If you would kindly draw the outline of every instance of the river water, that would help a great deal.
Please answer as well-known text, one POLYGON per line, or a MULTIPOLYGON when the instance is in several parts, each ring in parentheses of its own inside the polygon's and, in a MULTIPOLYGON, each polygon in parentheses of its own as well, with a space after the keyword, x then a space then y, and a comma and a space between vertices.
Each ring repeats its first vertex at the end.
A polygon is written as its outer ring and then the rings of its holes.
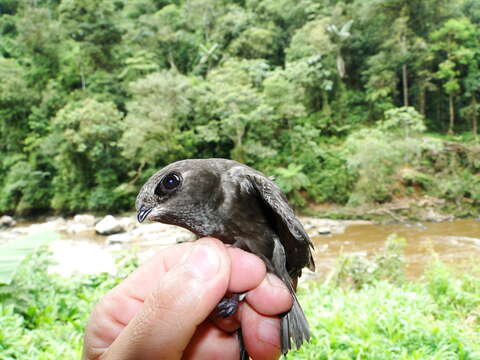
MULTIPOLYGON (((359 254, 369 256, 373 256, 383 248, 385 241, 390 234, 394 233, 407 239, 406 254, 406 271, 409 278, 419 277, 436 256, 446 263, 467 271, 472 262, 480 263, 480 220, 470 219, 460 219, 449 222, 427 223, 411 225, 396 224, 386 225, 365 224, 348 226, 344 233, 313 237, 316 249, 315 254, 316 267, 321 277, 327 276, 334 269, 338 257, 343 254, 359 254)), ((62 232, 62 239, 54 244, 54 254, 57 262, 61 262, 60 271, 67 274, 71 271, 93 272, 100 271, 111 271, 114 266, 111 254, 116 250, 105 244, 105 237, 97 235, 93 231, 75 235, 62 232)), ((17 227, 0 231, 0 244, 25 235, 17 227)), ((156 247, 151 244, 142 242, 137 244, 145 254, 151 254, 156 247)), ((24 229, 34 229, 43 230, 42 223, 26 223, 18 225, 24 229)), ((122 246, 124 250, 137 242, 133 241, 122 246)))
POLYGON ((428 265, 437 257, 444 262, 466 271, 473 261, 478 265, 480 260, 480 221, 472 219, 459 219, 451 222, 427 223, 412 225, 395 224, 391 225, 354 225, 347 227, 345 233, 325 236, 318 236, 313 239, 316 247, 315 258, 318 272, 327 273, 335 266, 336 260, 341 254, 352 254, 373 255, 382 249, 388 235, 395 233, 407 240, 406 253, 406 270, 408 278, 415 278, 420 276, 428 265))

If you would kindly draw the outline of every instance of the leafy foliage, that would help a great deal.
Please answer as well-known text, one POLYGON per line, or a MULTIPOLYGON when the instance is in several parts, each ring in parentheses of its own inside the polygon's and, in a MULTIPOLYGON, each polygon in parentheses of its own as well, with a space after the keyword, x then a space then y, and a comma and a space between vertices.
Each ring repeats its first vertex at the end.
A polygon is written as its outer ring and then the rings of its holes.
MULTIPOLYGON (((426 138, 421 135, 425 128, 422 116, 411 108, 399 108, 386 111, 385 116, 385 121, 378 123, 376 127, 369 129, 362 129, 352 133, 346 140, 346 146, 350 153, 347 161, 352 170, 358 173, 359 179, 349 199, 350 203, 357 206, 363 203, 376 202, 385 202, 391 200, 394 195, 402 193, 403 185, 400 180, 403 169, 421 167, 424 163, 425 153, 442 151, 442 144, 436 139, 426 138)), ((433 184, 423 183, 428 187, 433 184)))
POLYGON ((477 335, 480 328, 478 309, 480 302, 480 285, 477 266, 471 273, 458 274, 440 263, 434 263, 421 281, 406 281, 401 275, 403 271, 402 255, 402 240, 392 236, 387 240, 385 251, 372 259, 354 257, 341 259, 338 264, 336 281, 326 282, 322 284, 309 283, 300 295, 300 299, 311 325, 313 340, 298 351, 288 354, 287 358, 298 359, 352 359, 356 358, 381 359, 476 359, 480 354, 480 343, 477 335))
POLYGON ((375 255, 372 260, 360 255, 341 256, 338 260, 338 264, 333 279, 338 286, 350 286, 358 290, 366 286, 371 285, 380 280, 387 280, 396 284, 401 283, 405 278, 405 272, 404 251, 406 244, 406 239, 398 237, 392 233, 386 240, 384 250, 375 255))
POLYGON ((150 74, 145 78, 131 83, 132 100, 128 104, 128 114, 125 120, 126 129, 120 143, 123 149, 124 156, 128 159, 135 159, 139 164, 154 163, 160 158, 167 162, 177 158, 182 149, 177 137, 180 131, 180 124, 184 123, 191 107, 188 95, 189 87, 189 82, 187 78, 175 71, 164 71, 150 74))
POLYGON ((49 242, 57 239, 59 235, 55 233, 37 233, 14 241, 10 241, 0 246, 1 251, 0 254, 0 283, 9 285, 12 279, 19 266, 25 257, 34 252, 35 252, 38 247, 49 242))
MULTIPOLYGON (((25 214, 48 210, 71 212, 82 210, 121 211, 132 206, 134 193, 145 176, 169 162, 187 157, 231 157, 271 174, 299 165, 310 183, 289 192, 297 206, 311 200, 358 204, 374 201, 386 201, 404 192, 397 176, 407 166, 432 177, 438 171, 430 160, 431 148, 420 143, 432 144, 423 131, 452 134, 471 130, 471 144, 478 142, 480 55, 478 6, 471 0, 438 1, 366 0, 320 2, 284 0, 238 1, 234 0, 122 1, 65 0, 25 2, 1 1, 0 11, 0 211, 25 214)), ((477 199, 477 190, 468 184, 478 176, 478 168, 466 167, 460 161, 444 185, 424 184, 420 190, 452 200, 477 199), (467 186, 462 193, 457 186, 467 186)))
MULTIPOLYGON (((387 241, 385 251, 369 260, 350 262, 340 261, 336 272, 338 281, 312 282, 302 284, 298 295, 311 325, 312 340, 297 351, 290 352, 286 358, 299 359, 330 359, 337 360, 364 357, 371 359, 400 358, 409 359, 476 359, 480 354, 480 343, 478 337, 480 326, 478 309, 480 305, 480 269, 474 267, 467 273, 459 274, 439 263, 434 263, 421 281, 406 281, 402 276, 402 240, 393 236, 387 241)), ((117 274, 77 275, 65 278, 47 272, 51 261, 45 248, 28 257, 10 285, 0 285, 0 358, 9 360, 32 359, 78 359, 81 353, 84 327, 93 306, 106 292, 117 284, 139 265, 135 255, 120 254, 117 274)))
POLYGON ((52 359, 56 358, 71 359, 78 359, 81 355, 84 326, 94 304, 110 289, 117 284, 139 265, 135 256, 126 257, 122 260, 119 272, 114 276, 107 274, 76 276, 66 278, 48 273, 48 267, 51 263, 49 252, 44 248, 26 259, 18 271, 10 285, 0 285, 0 320, 2 324, 0 331, 0 358, 5 359, 52 359))
POLYGON ((287 168, 279 168, 275 169, 276 181, 281 189, 287 194, 291 194, 291 199, 294 204, 302 206, 305 204, 305 200, 301 197, 300 190, 305 189, 310 185, 309 179, 306 174, 302 172, 303 166, 290 163, 287 168))
POLYGON ((118 182, 118 176, 121 165, 119 161, 119 150, 118 141, 122 133, 121 115, 112 102, 102 102, 92 99, 86 99, 81 101, 68 104, 58 112, 52 123, 53 130, 47 145, 55 156, 55 165, 57 174, 53 181, 55 192, 52 202, 52 207, 61 210, 100 209, 113 207, 117 199, 113 191, 115 186, 118 182), (109 163, 109 167, 104 166, 109 163))

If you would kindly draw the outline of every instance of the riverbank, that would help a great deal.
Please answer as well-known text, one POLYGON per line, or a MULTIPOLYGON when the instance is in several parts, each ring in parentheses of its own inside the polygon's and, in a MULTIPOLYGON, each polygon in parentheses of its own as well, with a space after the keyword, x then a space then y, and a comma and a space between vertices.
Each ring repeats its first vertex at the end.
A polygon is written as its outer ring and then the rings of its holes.
MULTIPOLYGON (((117 216, 108 215, 103 217, 97 217, 91 214, 79 214, 70 218, 57 217, 47 219, 42 222, 16 222, 11 218, 10 227, 0 230, 0 243, 13 240, 31 234, 42 232, 56 232, 61 234, 61 239, 53 242, 49 245, 55 265, 50 266, 50 271, 59 273, 68 276, 74 273, 92 274, 102 272, 115 273, 116 269, 114 259, 115 254, 123 250, 135 249, 141 261, 147 259, 160 249, 178 243, 195 240, 196 236, 183 228, 159 223, 151 223, 139 224, 134 213, 117 216)), ((311 217, 300 217, 306 230, 311 237, 326 236, 343 233, 348 226, 372 224, 371 222, 359 220, 340 220, 322 219, 311 217)))
POLYGON ((410 224, 418 222, 438 222, 451 221, 455 219, 468 217, 480 219, 480 207, 476 207, 467 201, 460 202, 456 205, 444 199, 428 196, 418 196, 416 197, 402 197, 393 199, 391 202, 380 204, 366 204, 358 207, 346 206, 335 204, 311 204, 301 212, 307 215, 323 218, 349 220, 367 220, 378 224, 393 223, 410 224))
MULTIPOLYGON (((336 265, 337 258, 350 255, 359 256, 366 259, 382 251, 384 242, 391 233, 406 239, 406 271, 409 278, 418 278, 423 272, 426 266, 435 256, 451 266, 460 267, 473 256, 480 256, 480 221, 473 219, 460 219, 441 222, 394 222, 391 217, 382 223, 362 220, 339 220, 300 216, 302 223, 315 244, 315 260, 317 264, 317 273, 306 272, 302 280, 314 277, 327 278, 336 265)), ((49 247, 55 264, 50 266, 50 271, 69 276, 74 273, 91 274, 104 272, 114 274, 117 270, 115 255, 123 251, 136 252, 141 262, 146 260, 159 250, 177 243, 194 240, 196 237, 188 231, 178 227, 157 223, 138 223, 133 212, 119 216, 108 216, 99 217, 89 214, 80 214, 70 218, 49 218, 42 222, 20 222, 8 229, 0 230, 0 243, 40 232, 58 232, 62 239, 52 242, 49 247)))

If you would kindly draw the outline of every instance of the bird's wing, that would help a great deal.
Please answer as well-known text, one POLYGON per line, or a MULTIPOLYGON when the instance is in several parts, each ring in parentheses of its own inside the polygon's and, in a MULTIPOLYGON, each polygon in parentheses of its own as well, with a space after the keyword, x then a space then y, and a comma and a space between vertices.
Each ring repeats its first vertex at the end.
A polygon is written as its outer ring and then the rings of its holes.
POLYGON ((250 168, 241 166, 241 169, 235 169, 236 175, 240 177, 242 189, 260 198, 274 217, 276 230, 285 249, 287 260, 287 269, 291 272, 300 272, 301 268, 307 266, 313 271, 315 266, 311 251, 313 249, 313 245, 307 233, 289 205, 285 196, 278 186, 268 178, 250 168))

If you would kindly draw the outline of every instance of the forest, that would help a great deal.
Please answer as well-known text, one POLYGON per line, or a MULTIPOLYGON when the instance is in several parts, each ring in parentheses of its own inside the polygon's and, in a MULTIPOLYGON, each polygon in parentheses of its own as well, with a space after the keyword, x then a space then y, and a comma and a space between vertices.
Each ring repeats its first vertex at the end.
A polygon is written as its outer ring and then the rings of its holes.
POLYGON ((28 215, 54 211, 67 214, 86 210, 99 212, 131 210, 139 187, 154 171, 172 161, 185 158, 222 157, 235 159, 272 175, 298 208, 314 203, 336 203, 355 207, 367 203, 386 203, 397 197, 425 195, 443 199, 470 216, 480 208, 480 149, 478 143, 478 120, 480 112, 480 4, 479 0, 257 0, 115 0, 0 0, 0 213, 28 215))

